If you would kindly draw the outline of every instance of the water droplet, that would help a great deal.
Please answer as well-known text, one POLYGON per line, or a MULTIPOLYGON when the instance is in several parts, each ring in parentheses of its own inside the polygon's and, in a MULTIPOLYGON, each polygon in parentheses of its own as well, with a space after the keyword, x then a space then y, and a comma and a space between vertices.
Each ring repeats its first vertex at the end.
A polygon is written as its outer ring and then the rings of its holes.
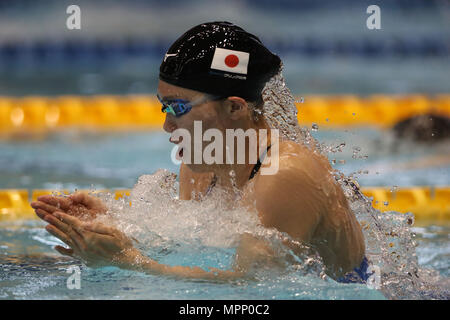
POLYGON ((318 131, 319 128, 317 124, 315 123, 313 123, 312 126, 312 131, 318 131))
POLYGON ((345 146, 346 145, 345 142, 342 143, 332 149, 331 152, 335 153, 336 152, 342 152, 342 150, 345 146))
POLYGON ((382 203, 386 206, 388 206, 389 202, 387 201, 386 201, 382 203))

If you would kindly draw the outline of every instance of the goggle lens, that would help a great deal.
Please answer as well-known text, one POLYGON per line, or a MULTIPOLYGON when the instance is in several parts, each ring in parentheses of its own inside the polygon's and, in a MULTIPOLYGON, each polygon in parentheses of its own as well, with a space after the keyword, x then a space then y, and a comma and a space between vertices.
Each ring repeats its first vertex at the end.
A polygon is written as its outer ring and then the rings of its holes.
POLYGON ((161 104, 163 105, 161 111, 165 113, 169 113, 177 117, 179 117, 184 114, 185 114, 190 111, 192 107, 188 101, 180 99, 171 100, 167 101, 163 101, 157 94, 157 96, 161 104))

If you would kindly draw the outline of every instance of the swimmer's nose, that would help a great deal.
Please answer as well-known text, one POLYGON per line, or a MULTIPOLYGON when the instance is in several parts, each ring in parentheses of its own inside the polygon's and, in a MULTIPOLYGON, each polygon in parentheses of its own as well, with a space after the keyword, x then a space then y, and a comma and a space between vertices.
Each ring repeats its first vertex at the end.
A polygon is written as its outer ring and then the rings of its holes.
POLYGON ((171 133, 177 129, 177 124, 176 126, 175 120, 174 122, 171 118, 170 119, 171 115, 166 114, 165 122, 164 123, 163 128, 166 132, 171 133))

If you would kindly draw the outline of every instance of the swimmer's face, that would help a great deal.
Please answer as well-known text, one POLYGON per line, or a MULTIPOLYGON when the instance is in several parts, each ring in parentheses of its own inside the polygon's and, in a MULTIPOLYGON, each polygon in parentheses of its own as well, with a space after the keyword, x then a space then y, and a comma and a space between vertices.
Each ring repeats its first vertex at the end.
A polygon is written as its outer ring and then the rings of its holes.
MULTIPOLYGON (((185 129, 190 133, 191 141, 191 160, 188 166, 193 170, 199 172, 206 172, 212 170, 211 165, 204 164, 202 159, 202 164, 194 164, 193 152, 194 148, 194 121, 201 121, 202 137, 205 131, 209 129, 219 129, 225 139, 225 129, 236 129, 241 128, 246 130, 251 120, 247 103, 245 100, 239 97, 229 97, 222 100, 208 100, 203 103, 194 106, 189 112, 178 117, 167 112, 163 128, 166 132, 171 133, 178 129, 185 129)), ((190 101, 197 101, 205 97, 204 93, 172 85, 161 80, 160 79, 157 91, 162 100, 178 99, 182 99, 190 101)), ((211 141, 202 141, 202 152, 205 147, 211 143, 211 141)), ((170 141, 177 144, 181 141, 175 141, 171 137, 170 141)), ((223 154, 225 155, 225 141, 223 142, 224 150, 223 154)))

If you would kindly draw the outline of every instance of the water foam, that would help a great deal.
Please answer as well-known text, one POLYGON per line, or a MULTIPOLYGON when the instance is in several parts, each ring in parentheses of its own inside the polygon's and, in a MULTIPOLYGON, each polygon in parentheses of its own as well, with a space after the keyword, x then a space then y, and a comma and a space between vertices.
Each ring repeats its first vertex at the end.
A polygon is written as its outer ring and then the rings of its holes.
MULTIPOLYGON (((382 292, 389 298, 394 299, 405 298, 409 299, 440 298, 448 298, 450 294, 449 287, 442 288, 437 285, 438 281, 442 280, 434 270, 420 268, 415 250, 416 245, 411 227, 414 223, 414 216, 410 213, 401 213, 392 211, 383 213, 371 206, 372 200, 365 196, 359 191, 358 184, 351 176, 347 177, 336 169, 334 173, 337 181, 341 186, 357 219, 363 228, 366 246, 366 255, 373 265, 380 267, 382 275, 381 280, 382 292)), ((297 109, 295 105, 295 100, 280 73, 273 78, 263 93, 266 103, 263 110, 270 125, 275 128, 279 128, 284 137, 306 145, 315 147, 314 152, 318 152, 328 157, 329 153, 339 152, 345 145, 345 142, 336 147, 323 145, 312 137, 308 129, 299 127, 297 120, 297 109)), ((353 148, 355 155, 361 149, 353 148)))
MULTIPOLYGON (((137 240, 137 246, 156 257, 184 248, 202 250, 206 247, 225 248, 232 248, 237 246, 241 234, 248 233, 267 239, 280 255, 294 257, 295 262, 290 270, 327 279, 323 272, 323 265, 317 255, 298 257, 280 244, 287 239, 293 241, 288 236, 273 229, 266 229, 261 226, 255 213, 241 208, 232 208, 226 200, 226 195, 218 188, 214 188, 210 195, 201 202, 178 200, 178 185, 176 175, 165 170, 158 170, 155 174, 141 176, 128 197, 116 201, 112 195, 105 194, 101 196, 109 207, 108 216, 99 219, 113 219, 117 227, 131 237, 137 240)), ((382 213, 371 206, 371 200, 359 192, 356 181, 335 169, 336 181, 340 184, 356 217, 362 226, 366 244, 366 255, 372 263, 382 269, 381 288, 384 295, 391 299, 403 299, 449 298, 448 289, 438 287, 437 283, 441 279, 435 271, 420 268, 415 251, 414 234, 410 231, 415 219, 412 214, 404 214, 396 212, 382 213)), ((262 112, 269 125, 280 130, 280 136, 305 145, 326 156, 330 153, 338 152, 339 148, 322 145, 312 137, 308 129, 298 126, 296 102, 280 72, 267 83, 263 91, 264 104, 262 112)))

